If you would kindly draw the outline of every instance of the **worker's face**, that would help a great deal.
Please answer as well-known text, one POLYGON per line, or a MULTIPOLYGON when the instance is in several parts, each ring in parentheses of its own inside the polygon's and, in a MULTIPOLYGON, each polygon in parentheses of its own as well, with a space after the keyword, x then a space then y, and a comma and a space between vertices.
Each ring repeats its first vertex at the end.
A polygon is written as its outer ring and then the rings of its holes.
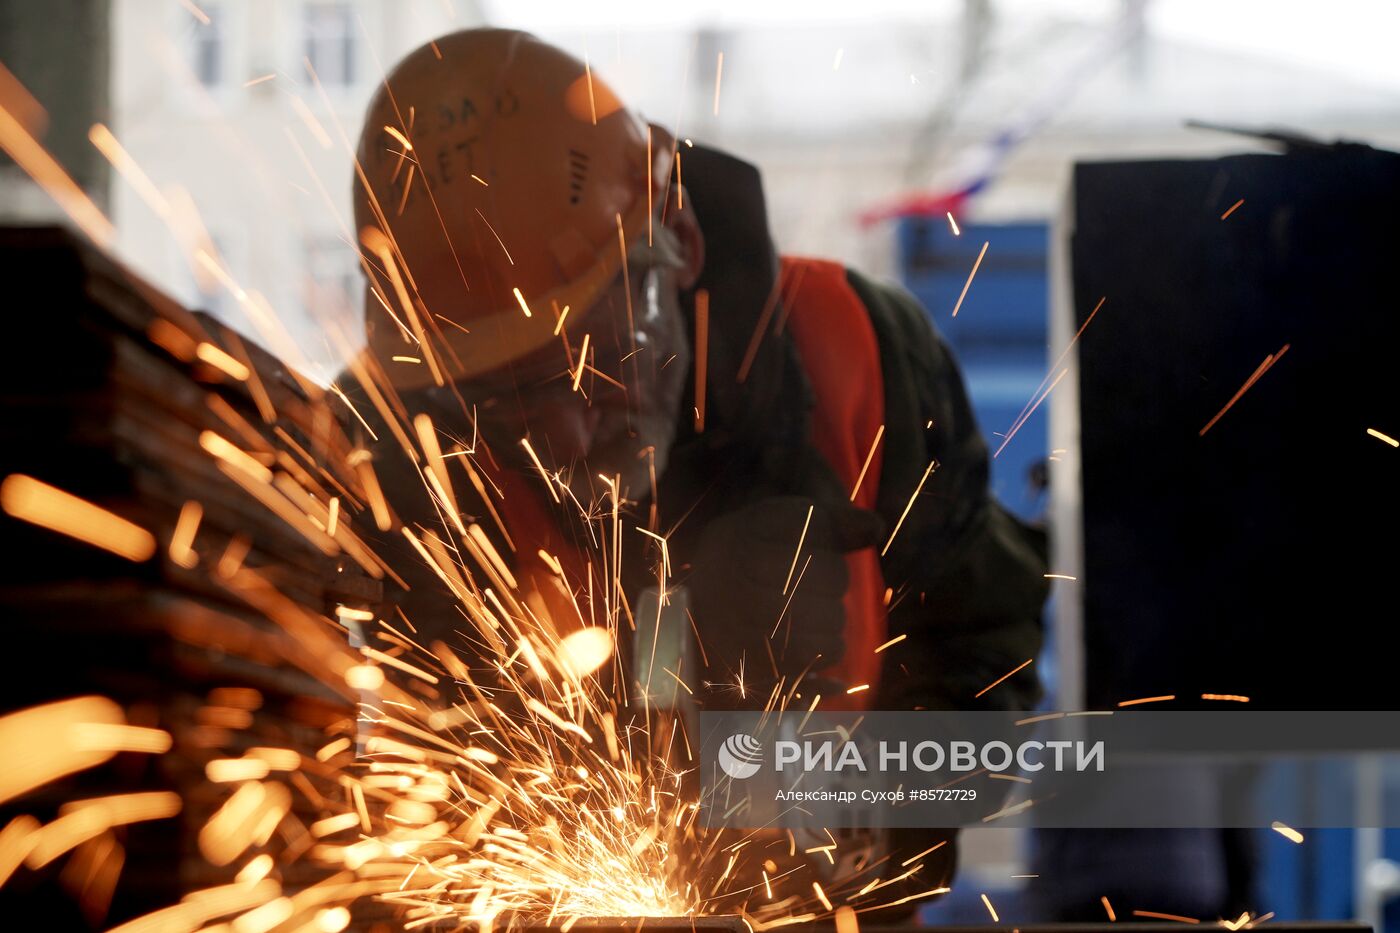
POLYGON ((565 360, 557 343, 495 376, 510 380, 478 405, 480 425, 499 450, 519 450, 519 437, 526 437, 549 471, 559 470, 582 505, 592 504, 608 491, 599 475, 618 480, 621 494, 635 501, 651 493, 652 477, 662 475, 676 434, 685 381, 690 368, 691 352, 684 315, 680 307, 675 253, 661 244, 632 250, 627 268, 587 313, 574 318, 567 331, 572 361, 565 360), (574 390, 585 333, 588 337, 586 366, 574 390))

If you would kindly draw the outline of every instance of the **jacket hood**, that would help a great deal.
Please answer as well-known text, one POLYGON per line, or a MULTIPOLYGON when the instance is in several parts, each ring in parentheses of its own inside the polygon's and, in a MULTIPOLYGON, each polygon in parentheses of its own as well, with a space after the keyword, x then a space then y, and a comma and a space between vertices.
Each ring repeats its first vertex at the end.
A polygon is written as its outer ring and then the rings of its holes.
POLYGON ((696 292, 703 289, 709 293, 709 337, 705 428, 701 434, 694 429, 694 377, 689 380, 676 442, 676 453, 699 455, 704 461, 719 453, 757 452, 765 472, 782 471, 782 463, 806 441, 810 393, 794 348, 781 331, 783 316, 779 290, 779 258, 769 231, 765 197, 759 172, 754 165, 712 148, 698 145, 681 150, 688 207, 694 210, 705 241, 705 265, 694 288, 680 296, 690 329, 694 335, 696 292))

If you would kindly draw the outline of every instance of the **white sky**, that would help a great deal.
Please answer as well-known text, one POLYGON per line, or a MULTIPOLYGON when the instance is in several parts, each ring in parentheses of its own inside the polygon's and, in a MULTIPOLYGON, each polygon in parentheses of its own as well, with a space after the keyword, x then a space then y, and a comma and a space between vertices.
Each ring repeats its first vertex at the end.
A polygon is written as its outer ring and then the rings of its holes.
MULTIPOLYGON (((1292 62, 1376 87, 1400 88, 1400 56, 1395 49, 1400 30, 1400 3, 1378 0, 1153 0, 1148 10, 1151 29, 1161 37, 1292 62)), ((548 31, 712 26, 738 29, 745 25, 863 23, 949 20, 961 10, 960 0, 693 0, 481 0, 489 20, 521 28, 548 31)), ((993 0, 996 14, 1007 17, 1030 14, 1094 20, 1117 13, 1119 0, 993 0)))
POLYGON ((1395 46, 1400 35, 1400 4, 1386 0, 1193 0, 1158 0, 1151 13, 1151 25, 1159 35, 1291 61, 1329 71, 1363 83, 1390 88, 1400 87, 1400 57, 1395 46))

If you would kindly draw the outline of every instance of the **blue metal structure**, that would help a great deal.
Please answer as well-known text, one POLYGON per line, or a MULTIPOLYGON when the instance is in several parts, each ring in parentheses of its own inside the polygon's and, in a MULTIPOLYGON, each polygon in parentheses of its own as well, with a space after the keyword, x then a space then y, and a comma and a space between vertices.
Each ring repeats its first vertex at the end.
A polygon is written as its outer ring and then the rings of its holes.
MULTIPOLYGON (((1042 223, 968 225, 956 236, 946 218, 911 218, 901 221, 897 232, 902 283, 920 300, 960 361, 977 420, 994 453, 1035 393, 1046 372, 1048 320, 1048 227, 1042 223), (960 306, 957 302, 984 243, 989 247, 960 306)), ((1049 455, 1046 414, 1042 409, 1031 416, 993 460, 992 487, 999 500, 1023 519, 1039 519, 1043 504, 1042 488, 1033 479, 1049 455)))

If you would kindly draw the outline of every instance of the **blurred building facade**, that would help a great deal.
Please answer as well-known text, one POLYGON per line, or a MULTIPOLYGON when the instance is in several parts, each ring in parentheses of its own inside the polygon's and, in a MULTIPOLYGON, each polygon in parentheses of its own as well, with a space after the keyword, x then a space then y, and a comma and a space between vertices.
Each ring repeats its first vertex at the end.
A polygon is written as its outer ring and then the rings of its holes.
MULTIPOLYGON (((1247 125, 1282 125, 1315 134, 1400 144, 1399 92, 1369 87, 1287 62, 1173 42, 1155 35, 1147 3, 1094 4, 1082 15, 1060 6, 1011 16, 994 0, 968 0, 915 19, 803 25, 633 27, 601 19, 597 30, 538 30, 585 59, 651 120, 747 156, 764 169, 775 236, 786 251, 836 257, 886 277, 899 273, 895 224, 859 225, 860 213, 911 190, 953 187, 984 166, 989 145, 1006 133, 1033 127, 1028 139, 1008 152, 989 187, 968 205, 968 221, 1046 221, 1054 215, 1073 161, 1139 155, 1210 155, 1256 148, 1249 140, 1183 127, 1186 118, 1247 125)), ((198 5, 157 0, 113 0, 112 21, 112 129, 146 175, 204 227, 240 286, 257 290, 289 325, 307 357, 323 370, 335 356, 312 319, 338 314, 350 331, 358 314, 357 268, 348 227, 352 145, 367 99, 386 68, 404 53, 442 32, 488 21, 509 25, 531 7, 446 0, 203 0, 198 5)), ((124 258, 183 299, 239 321, 238 301, 182 247, 129 183, 113 183, 112 209, 124 258)))
POLYGON ((188 304, 207 309, 256 335, 263 330, 215 273, 191 258, 190 243, 206 232, 232 279, 249 292, 257 291, 285 322, 314 372, 329 376, 339 355, 318 332, 317 321, 334 320, 352 334, 359 316, 359 274, 349 212, 353 147, 367 100, 389 65, 428 38, 479 20, 473 4, 379 0, 199 0, 198 4, 138 0, 114 0, 111 31, 113 44, 112 129, 133 160, 170 202, 181 237, 145 201, 137 186, 119 179, 113 184, 112 207, 123 258, 188 304))

